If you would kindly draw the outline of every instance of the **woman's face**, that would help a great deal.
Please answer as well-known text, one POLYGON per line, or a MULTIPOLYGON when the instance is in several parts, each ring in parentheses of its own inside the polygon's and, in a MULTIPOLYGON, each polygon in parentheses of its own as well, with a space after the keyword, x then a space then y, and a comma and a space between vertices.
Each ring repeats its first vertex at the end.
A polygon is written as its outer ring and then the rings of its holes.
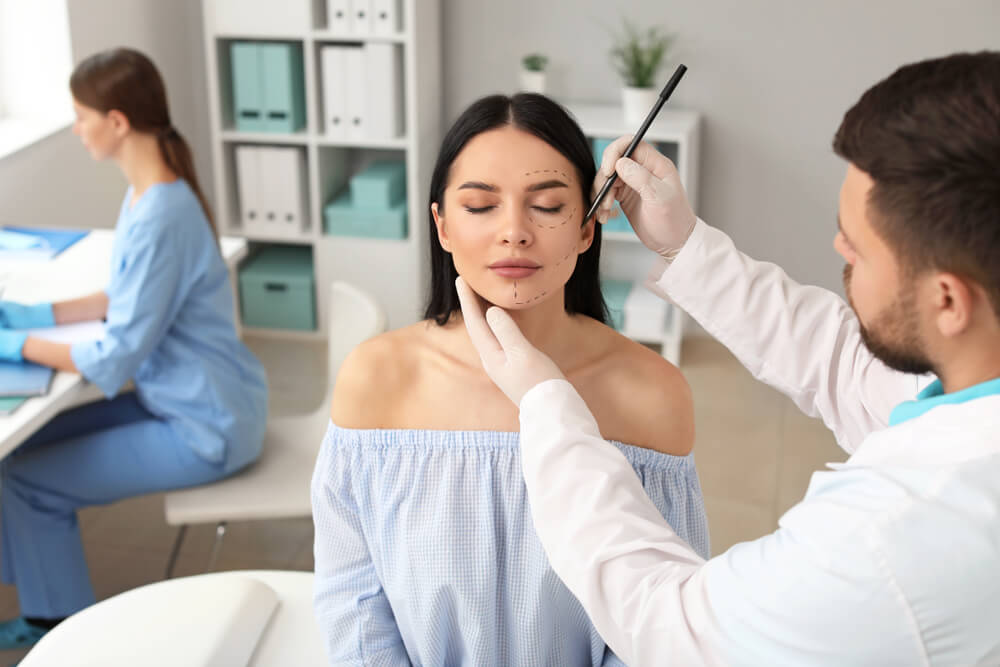
POLYGON ((510 126, 479 134, 468 142, 451 166, 443 201, 431 205, 440 244, 452 257, 457 271, 478 294, 491 303, 512 310, 526 309, 559 295, 574 271, 578 255, 586 251, 593 241, 593 220, 581 228, 584 213, 582 188, 576 178, 574 165, 553 147, 533 135, 510 126))
POLYGON ((105 113, 82 104, 74 99, 73 104, 75 115, 75 120, 73 126, 73 133, 80 137, 81 142, 91 155, 93 159, 100 161, 114 155, 120 145, 122 134, 121 122, 124 117, 119 112, 113 111, 105 113))

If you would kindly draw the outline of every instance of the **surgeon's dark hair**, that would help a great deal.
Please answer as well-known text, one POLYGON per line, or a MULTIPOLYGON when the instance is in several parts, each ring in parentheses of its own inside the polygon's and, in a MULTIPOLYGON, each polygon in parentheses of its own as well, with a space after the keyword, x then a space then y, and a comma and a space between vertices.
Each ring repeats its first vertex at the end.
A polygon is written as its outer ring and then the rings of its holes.
MULTIPOLYGON (((531 134, 546 142, 570 161, 574 166, 582 191, 581 210, 586 211, 590 203, 587 199, 596 174, 596 166, 589 142, 578 125, 564 108, 545 96, 532 93, 520 93, 513 96, 494 95, 481 98, 468 107, 453 124, 445 136, 432 174, 428 209, 435 202, 443 214, 444 197, 452 164, 470 140, 482 133, 506 126, 511 126, 531 134)), ((608 322, 608 312, 600 289, 599 264, 601 241, 601 225, 595 223, 594 237, 591 246, 578 257, 575 269, 565 286, 565 309, 567 313, 585 315, 603 323, 608 322)), ((451 255, 441 247, 432 217, 429 222, 431 273, 430 294, 424 316, 440 325, 446 324, 453 313, 461 309, 454 282, 458 276, 451 255)))
POLYGON ((152 61, 141 52, 126 48, 115 48, 91 55, 79 63, 71 74, 69 85, 72 95, 78 103, 104 113, 115 109, 127 118, 133 130, 155 135, 163 161, 176 175, 185 180, 196 196, 214 235, 218 236, 211 210, 198 181, 190 148, 171 121, 163 79, 152 61))
POLYGON ((995 315, 1000 318, 1000 51, 961 53, 906 65, 865 92, 845 116, 833 140, 834 151, 873 178, 868 204, 875 230, 895 252, 905 273, 913 277, 929 269, 952 272, 978 284, 985 290, 995 315))

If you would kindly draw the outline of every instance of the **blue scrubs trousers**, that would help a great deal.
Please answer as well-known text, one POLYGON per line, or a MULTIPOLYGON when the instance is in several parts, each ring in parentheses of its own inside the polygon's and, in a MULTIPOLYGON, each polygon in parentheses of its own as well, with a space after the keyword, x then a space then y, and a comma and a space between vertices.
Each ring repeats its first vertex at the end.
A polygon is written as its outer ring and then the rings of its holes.
POLYGON ((224 463, 213 464, 199 457, 188 444, 180 440, 168 423, 147 411, 132 393, 111 400, 84 405, 58 415, 0 463, 2 478, 0 493, 2 581, 16 586, 23 616, 53 619, 68 616, 96 602, 85 559, 76 512, 81 507, 111 503, 128 497, 206 483, 225 476, 224 463))

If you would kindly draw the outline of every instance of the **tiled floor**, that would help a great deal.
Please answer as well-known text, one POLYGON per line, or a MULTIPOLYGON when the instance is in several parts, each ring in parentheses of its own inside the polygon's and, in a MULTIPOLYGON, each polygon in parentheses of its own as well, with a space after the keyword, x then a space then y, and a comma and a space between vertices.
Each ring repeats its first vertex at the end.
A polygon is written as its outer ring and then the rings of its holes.
MULTIPOLYGON (((785 397, 755 381, 725 348, 706 337, 685 340, 681 367, 691 386, 695 400, 697 434, 695 452, 709 518, 713 553, 721 553, 734 543, 754 539, 774 530, 779 516, 804 495, 811 473, 828 461, 843 461, 846 457, 820 421, 804 417, 785 397)), ((80 520, 93 584, 99 599, 161 579, 176 529, 165 525, 162 493, 81 511, 80 520)), ((323 399, 326 387, 326 351, 323 345, 252 338, 247 341, 269 371, 272 415, 310 412, 323 399)), ((312 569, 312 525, 308 519, 230 524, 216 569, 270 568, 312 569)), ((180 576, 201 572, 207 566, 214 530, 210 525, 190 528, 175 571, 180 576)), ((19 612, 14 588, 0 586, 0 618, 10 618, 19 612)), ((24 652, 0 652, 0 667, 20 657, 24 652)))

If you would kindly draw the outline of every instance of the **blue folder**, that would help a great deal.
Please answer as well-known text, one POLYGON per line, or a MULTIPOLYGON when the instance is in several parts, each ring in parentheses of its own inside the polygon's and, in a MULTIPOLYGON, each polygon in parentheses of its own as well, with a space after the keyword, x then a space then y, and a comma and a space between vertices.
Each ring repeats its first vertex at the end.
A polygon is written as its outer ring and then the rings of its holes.
POLYGON ((37 245, 29 248, 20 248, 0 249, 8 252, 19 253, 39 254, 50 259, 54 257, 87 235, 89 230, 62 229, 4 226, 2 230, 20 235, 36 237, 41 242, 37 245))
POLYGON ((0 362, 0 397, 22 397, 43 395, 47 393, 54 373, 52 368, 30 363, 0 362))

